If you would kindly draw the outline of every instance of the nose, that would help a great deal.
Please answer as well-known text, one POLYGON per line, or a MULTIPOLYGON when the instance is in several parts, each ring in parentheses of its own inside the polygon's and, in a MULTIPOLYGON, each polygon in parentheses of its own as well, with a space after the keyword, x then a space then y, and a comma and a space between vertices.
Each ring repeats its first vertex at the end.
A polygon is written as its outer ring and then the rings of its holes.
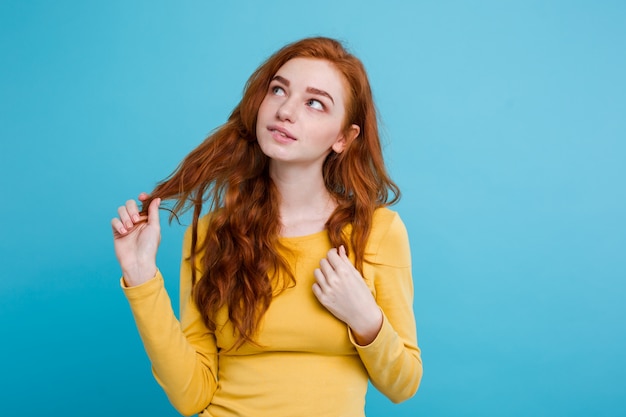
POLYGON ((295 106, 292 99, 287 99, 281 103, 277 110, 276 117, 281 121, 288 121, 293 123, 295 120, 296 111, 295 106))

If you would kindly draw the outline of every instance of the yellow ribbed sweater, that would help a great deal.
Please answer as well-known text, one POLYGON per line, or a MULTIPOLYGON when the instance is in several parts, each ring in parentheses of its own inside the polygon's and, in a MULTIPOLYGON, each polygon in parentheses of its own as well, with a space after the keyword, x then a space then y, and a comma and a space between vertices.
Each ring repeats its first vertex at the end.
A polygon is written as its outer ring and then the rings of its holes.
MULTIPOLYGON (((247 344, 236 350, 228 350, 235 342, 234 332, 225 310, 218 312, 217 322, 221 324, 215 332, 207 330, 191 297, 191 266, 185 259, 189 253, 190 233, 185 234, 180 290, 181 302, 180 323, 175 316, 160 273, 144 284, 134 287, 123 287, 147 353, 151 361, 155 377, 176 409, 185 416, 200 413, 201 417, 268 416, 363 417, 368 377, 375 387, 394 402, 406 400, 416 392, 422 376, 422 366, 412 305, 413 297, 410 250, 406 230, 398 214, 386 208, 375 210, 372 230, 366 249, 364 277, 383 313, 383 325, 375 340, 367 346, 358 346, 344 323, 338 320, 317 301, 311 289, 314 280, 313 271, 331 247, 326 231, 302 237, 280 238, 287 250, 282 252, 295 274, 296 284, 275 296, 262 321, 257 340, 261 347, 247 344)), ((199 232, 206 226, 206 217, 200 225, 199 232)))

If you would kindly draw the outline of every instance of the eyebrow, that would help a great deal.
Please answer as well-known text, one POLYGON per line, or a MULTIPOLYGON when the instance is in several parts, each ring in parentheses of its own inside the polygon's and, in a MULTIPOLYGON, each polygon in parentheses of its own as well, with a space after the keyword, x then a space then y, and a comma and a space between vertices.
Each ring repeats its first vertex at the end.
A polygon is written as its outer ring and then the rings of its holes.
MULTIPOLYGON (((334 100, 330 94, 323 90, 317 88, 311 87, 307 87, 306 92, 326 97, 331 100, 331 101, 334 105, 334 100)), ((286 86, 289 87, 290 83, 290 81, 279 75, 277 75, 272 78, 272 81, 276 81, 280 82, 286 86)))

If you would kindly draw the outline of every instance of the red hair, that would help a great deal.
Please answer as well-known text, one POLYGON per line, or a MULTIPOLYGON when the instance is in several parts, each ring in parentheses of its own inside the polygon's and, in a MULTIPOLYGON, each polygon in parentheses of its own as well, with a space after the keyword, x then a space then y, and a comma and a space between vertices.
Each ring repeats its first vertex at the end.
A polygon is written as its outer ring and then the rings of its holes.
POLYGON ((333 248, 344 245, 354 253, 357 268, 362 271, 366 243, 370 232, 373 214, 376 208, 395 203, 400 195, 398 187, 391 181, 385 169, 378 129, 378 119, 367 75, 363 64, 337 41, 329 38, 318 37, 304 39, 283 47, 260 66, 247 81, 242 98, 231 114, 227 122, 216 130, 184 159, 171 176, 157 185, 149 197, 175 200, 172 216, 193 207, 190 260, 192 267, 193 297, 209 329, 216 330, 215 312, 226 305, 229 317, 238 333, 236 348, 247 342, 252 342, 260 320, 273 298, 272 274, 282 270, 293 279, 292 273, 278 251, 280 227, 278 200, 280 196, 268 173, 269 159, 263 154, 256 140, 256 122, 258 110, 277 71, 292 58, 310 58, 326 60, 335 66, 345 79, 347 97, 345 129, 356 123, 360 128, 360 135, 341 153, 330 152, 323 165, 323 176, 327 188, 338 204, 325 225, 333 248), (211 213, 203 242, 198 242, 199 217, 208 201, 211 213), (197 279, 195 265, 200 267, 201 278, 197 279), (351 232, 345 229, 350 224, 351 232))

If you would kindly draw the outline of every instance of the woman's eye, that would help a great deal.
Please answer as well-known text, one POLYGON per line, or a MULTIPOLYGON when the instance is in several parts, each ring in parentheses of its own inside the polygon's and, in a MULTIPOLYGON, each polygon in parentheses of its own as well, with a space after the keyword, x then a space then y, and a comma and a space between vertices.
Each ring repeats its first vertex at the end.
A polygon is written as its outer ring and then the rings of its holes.
POLYGON ((324 108, 323 104, 319 101, 314 99, 311 99, 307 101, 307 105, 312 108, 318 110, 324 110, 324 108))
POLYGON ((274 95, 278 95, 280 96, 284 95, 284 90, 282 87, 278 86, 275 86, 271 88, 271 90, 274 95))

